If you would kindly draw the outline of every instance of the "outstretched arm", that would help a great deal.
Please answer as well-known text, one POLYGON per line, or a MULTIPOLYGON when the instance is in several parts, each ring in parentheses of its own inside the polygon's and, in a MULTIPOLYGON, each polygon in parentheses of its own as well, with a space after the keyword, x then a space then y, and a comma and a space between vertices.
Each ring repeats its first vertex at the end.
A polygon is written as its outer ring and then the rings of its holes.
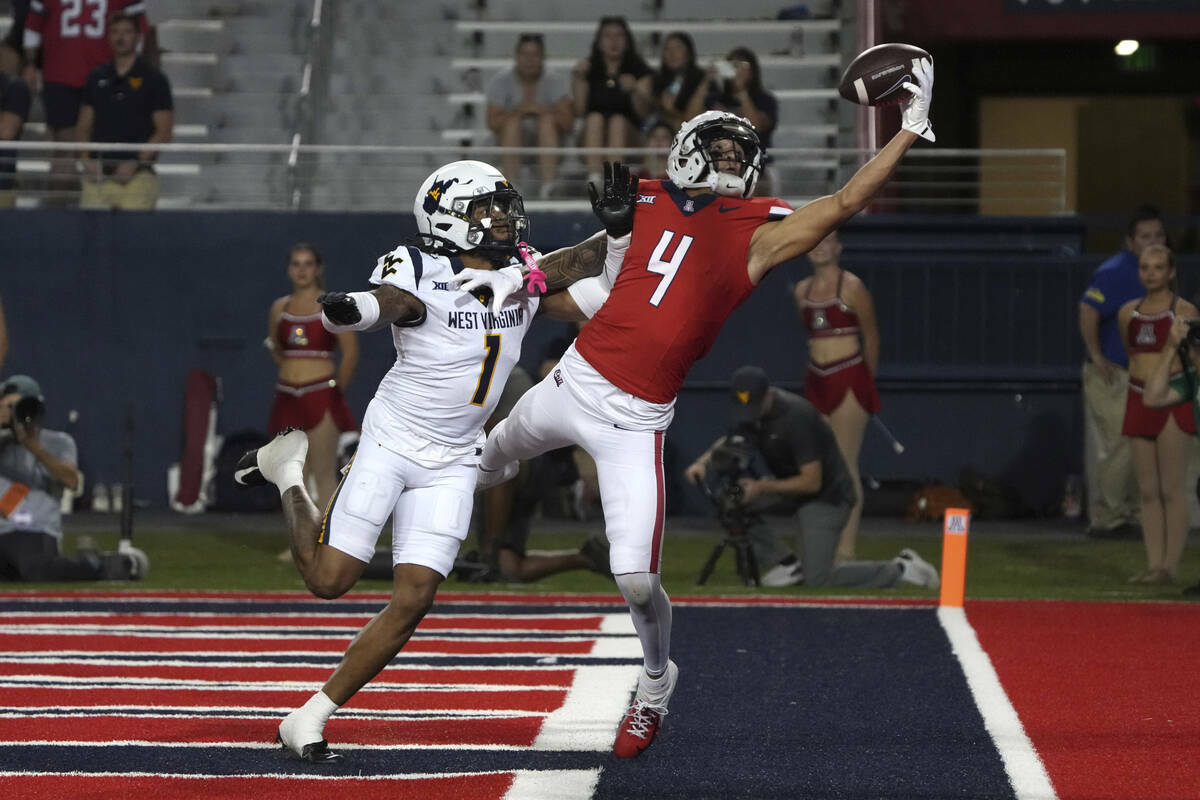
POLYGON ((888 179, 903 156, 916 140, 918 135, 902 129, 836 193, 818 199, 802 207, 780 221, 761 225, 751 240, 748 261, 748 269, 752 283, 757 284, 772 267, 807 252, 848 219, 863 210, 888 179))
POLYGON ((761 226, 752 237, 748 259, 748 272, 752 283, 757 285, 768 270, 788 259, 807 252, 832 231, 848 219, 864 209, 886 182, 903 156, 919 136, 934 142, 934 136, 928 117, 931 103, 934 77, 933 64, 924 58, 913 63, 913 82, 904 82, 903 87, 909 94, 902 107, 902 128, 882 150, 869 161, 837 192, 808 204, 781 221, 761 226))
POLYGON ((369 292, 327 292, 316 298, 322 307, 322 320, 324 327, 332 332, 355 331, 367 332, 381 329, 391 324, 403 327, 413 327, 421 324, 425 320, 426 310, 424 303, 411 293, 390 284, 381 284, 369 292))

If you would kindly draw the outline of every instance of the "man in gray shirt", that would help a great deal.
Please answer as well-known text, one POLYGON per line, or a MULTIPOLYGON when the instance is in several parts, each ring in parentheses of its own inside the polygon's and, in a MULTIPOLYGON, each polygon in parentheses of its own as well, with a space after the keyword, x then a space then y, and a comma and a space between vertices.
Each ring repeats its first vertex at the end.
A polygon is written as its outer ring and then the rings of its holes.
MULTIPOLYGON (((486 93, 487 102, 486 123, 495 135, 497 145, 505 147, 559 147, 564 136, 573 129, 575 117, 568 85, 563 76, 546 70, 544 42, 541 34, 526 33, 519 36, 515 51, 513 67, 501 71, 489 83, 486 93)), ((558 156, 551 152, 538 155, 540 185, 538 197, 547 198, 556 176, 558 156)), ((507 154, 502 157, 501 169, 510 181, 520 185, 520 155, 507 154)))
MULTIPOLYGON (((891 587, 903 581, 935 589, 941 584, 936 569, 908 547, 890 561, 848 561, 835 563, 835 554, 841 530, 855 502, 855 488, 830 426, 811 404, 802 397, 770 385, 766 373, 759 367, 745 366, 734 372, 731 383, 732 414, 737 433, 755 446, 773 477, 739 479, 745 505, 759 504, 768 495, 775 495, 793 507, 799 523, 800 563, 793 562, 795 579, 785 583, 803 582, 810 586, 846 586, 891 587)), ((764 522, 760 529, 747 531, 761 563, 788 567, 787 550, 764 522)), ((684 475, 693 482, 701 479, 716 447, 724 441, 724 437, 688 468, 684 475)))
POLYGON ((9 378, 0 385, 0 580, 43 581, 129 579, 142 577, 148 562, 141 551, 110 554, 90 552, 71 558, 61 556, 62 529, 61 499, 65 487, 78 492, 83 479, 76 466, 77 454, 75 442, 67 433, 42 429, 41 417, 45 407, 39 385, 30 376, 18 375, 9 378))

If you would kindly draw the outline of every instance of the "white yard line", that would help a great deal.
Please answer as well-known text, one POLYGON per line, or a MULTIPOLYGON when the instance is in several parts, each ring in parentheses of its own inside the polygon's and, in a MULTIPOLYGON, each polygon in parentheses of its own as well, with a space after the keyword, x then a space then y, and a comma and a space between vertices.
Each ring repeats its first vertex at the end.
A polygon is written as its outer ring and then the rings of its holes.
POLYGON ((548 715, 532 747, 533 750, 572 751, 608 751, 615 739, 618 726, 626 710, 642 666, 638 664, 614 666, 585 666, 577 668, 574 680, 562 705, 548 715))
POLYGON ((993 666, 961 608, 941 607, 937 611, 939 620, 961 665, 970 690, 988 731, 1000 755, 1017 800, 1058 800, 1045 768, 1006 693, 993 666))

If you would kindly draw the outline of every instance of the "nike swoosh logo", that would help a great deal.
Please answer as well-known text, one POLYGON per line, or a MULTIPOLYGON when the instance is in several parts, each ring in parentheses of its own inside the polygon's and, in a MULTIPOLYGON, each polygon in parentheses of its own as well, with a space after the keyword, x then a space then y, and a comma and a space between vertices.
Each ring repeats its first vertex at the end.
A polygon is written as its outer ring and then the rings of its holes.
POLYGON ((724 213, 741 208, 741 206, 723 206, 718 208, 719 213, 724 213))

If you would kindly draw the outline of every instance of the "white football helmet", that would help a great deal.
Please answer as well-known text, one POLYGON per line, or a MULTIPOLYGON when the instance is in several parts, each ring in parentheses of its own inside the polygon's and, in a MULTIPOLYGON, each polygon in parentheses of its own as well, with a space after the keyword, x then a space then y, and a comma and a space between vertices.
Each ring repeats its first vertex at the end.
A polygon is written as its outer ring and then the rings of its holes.
POLYGON ((463 160, 448 164, 436 170, 422 184, 415 198, 413 210, 417 222, 418 234, 430 249, 441 254, 453 255, 468 251, 483 250, 503 254, 514 254, 516 243, 527 238, 529 227, 521 196, 497 168, 479 161, 463 160), (506 239, 495 240, 492 227, 506 221, 510 232, 506 239))
POLYGON ((674 138, 667 162, 667 175, 680 188, 706 188, 722 195, 748 198, 752 195, 762 168, 763 149, 754 127, 747 119, 728 112, 712 110, 704 112, 684 123, 674 138), (716 167, 728 164, 735 165, 735 172, 722 171, 716 167))

